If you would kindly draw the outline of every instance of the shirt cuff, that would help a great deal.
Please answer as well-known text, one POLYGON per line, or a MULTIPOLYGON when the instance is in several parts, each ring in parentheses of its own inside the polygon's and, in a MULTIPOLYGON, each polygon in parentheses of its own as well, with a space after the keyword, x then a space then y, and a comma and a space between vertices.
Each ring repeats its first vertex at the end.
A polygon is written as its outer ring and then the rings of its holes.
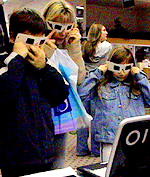
POLYGON ((147 78, 146 74, 145 73, 141 71, 140 73, 133 74, 135 75, 133 76, 136 81, 142 80, 143 78, 147 78))
POLYGON ((5 64, 8 65, 10 61, 18 55, 16 52, 12 52, 4 61, 5 64))

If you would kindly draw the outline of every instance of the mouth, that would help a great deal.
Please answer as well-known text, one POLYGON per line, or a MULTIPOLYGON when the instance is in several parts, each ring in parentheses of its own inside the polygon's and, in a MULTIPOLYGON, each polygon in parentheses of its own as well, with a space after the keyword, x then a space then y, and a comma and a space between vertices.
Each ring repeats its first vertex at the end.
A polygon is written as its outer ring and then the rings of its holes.
POLYGON ((117 78, 120 80, 122 80, 126 79, 126 76, 118 76, 117 78))

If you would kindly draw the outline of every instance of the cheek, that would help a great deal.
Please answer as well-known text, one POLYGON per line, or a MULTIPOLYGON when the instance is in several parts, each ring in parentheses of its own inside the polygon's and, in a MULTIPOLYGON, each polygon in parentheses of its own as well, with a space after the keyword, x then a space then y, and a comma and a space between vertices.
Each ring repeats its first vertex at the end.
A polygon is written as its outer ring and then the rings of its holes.
POLYGON ((55 32, 52 36, 52 38, 57 38, 59 35, 59 33, 55 32))
POLYGON ((129 75, 130 71, 128 71, 127 70, 126 75, 129 75))
POLYGON ((113 72, 113 77, 117 77, 119 74, 120 73, 113 72))

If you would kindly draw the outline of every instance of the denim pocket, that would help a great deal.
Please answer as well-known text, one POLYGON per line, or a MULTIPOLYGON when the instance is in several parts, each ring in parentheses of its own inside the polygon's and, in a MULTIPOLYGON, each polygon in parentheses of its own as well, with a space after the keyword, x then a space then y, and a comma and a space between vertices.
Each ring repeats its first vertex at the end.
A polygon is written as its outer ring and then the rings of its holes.
POLYGON ((141 94, 137 95, 132 94, 134 93, 128 92, 126 93, 128 98, 130 99, 137 100, 141 97, 141 94))

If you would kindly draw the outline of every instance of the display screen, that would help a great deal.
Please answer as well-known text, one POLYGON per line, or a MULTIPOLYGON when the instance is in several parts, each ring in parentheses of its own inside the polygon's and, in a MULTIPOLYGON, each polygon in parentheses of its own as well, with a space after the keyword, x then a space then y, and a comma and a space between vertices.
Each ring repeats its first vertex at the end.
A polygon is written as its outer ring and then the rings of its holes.
POLYGON ((119 140, 116 151, 113 161, 112 166, 110 173, 110 177, 148 177, 150 174, 150 121, 145 120, 147 121, 134 122, 124 125, 119 140))

